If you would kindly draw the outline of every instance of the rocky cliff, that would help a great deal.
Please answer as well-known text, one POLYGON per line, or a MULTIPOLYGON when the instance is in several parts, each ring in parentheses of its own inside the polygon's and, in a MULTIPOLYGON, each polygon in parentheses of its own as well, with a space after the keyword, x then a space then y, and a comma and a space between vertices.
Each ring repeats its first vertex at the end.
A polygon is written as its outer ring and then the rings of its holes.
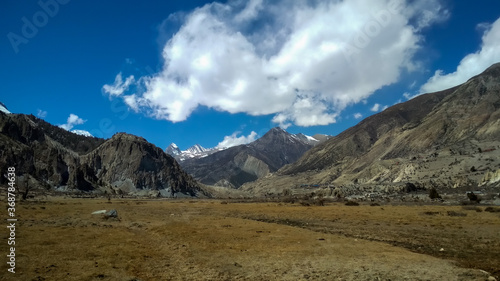
MULTIPOLYGON (((48 190, 106 192, 126 194, 158 195, 168 197, 184 194, 194 196, 200 191, 198 184, 188 175, 181 168, 174 159, 142 138, 121 133, 114 136, 108 140, 82 136, 61 129, 31 115, 0 113, 0 169, 5 172, 8 167, 15 167, 18 179, 28 180, 30 186, 41 187, 48 190)), ((0 182, 5 183, 6 179, 2 176, 0 182)))

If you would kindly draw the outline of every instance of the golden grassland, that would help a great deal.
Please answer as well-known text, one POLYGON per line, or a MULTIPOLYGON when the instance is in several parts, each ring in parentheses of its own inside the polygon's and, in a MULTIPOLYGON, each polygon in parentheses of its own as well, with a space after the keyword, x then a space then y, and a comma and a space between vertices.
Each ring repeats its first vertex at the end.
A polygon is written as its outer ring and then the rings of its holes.
POLYGON ((248 203, 214 200, 146 200, 122 199, 77 199, 55 198, 19 202, 16 207, 17 222, 16 233, 16 274, 7 272, 8 230, 4 227, 0 248, 4 261, 1 266, 0 280, 414 280, 487 280, 500 275, 500 213, 485 211, 485 207, 469 207, 436 205, 374 206, 364 203, 359 206, 347 206, 341 203, 330 203, 325 206, 303 206, 299 204, 256 202, 248 203), (106 219, 91 212, 104 209, 117 209, 120 220, 106 219))

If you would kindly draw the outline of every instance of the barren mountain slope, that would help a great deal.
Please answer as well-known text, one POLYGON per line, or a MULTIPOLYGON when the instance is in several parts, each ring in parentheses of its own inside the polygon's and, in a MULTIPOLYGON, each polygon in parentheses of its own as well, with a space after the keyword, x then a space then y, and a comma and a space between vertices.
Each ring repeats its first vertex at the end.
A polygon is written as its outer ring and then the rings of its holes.
POLYGON ((296 162, 281 169, 273 176, 251 185, 247 185, 243 189, 264 192, 269 187, 289 188, 301 184, 328 184, 339 185, 362 184, 376 184, 391 185, 410 180, 421 184, 425 187, 434 186, 451 187, 480 185, 487 172, 493 172, 499 169, 500 162, 496 150, 500 144, 500 64, 496 64, 462 85, 440 92, 420 96, 407 102, 396 105, 380 113, 370 117, 326 142, 313 148, 296 162), (492 161, 484 162, 485 157, 492 161), (477 165, 482 167, 478 172, 477 165), (490 153, 490 157, 483 153, 490 153))
POLYGON ((194 159, 189 159, 181 162, 182 167, 196 179, 205 184, 223 186, 236 188, 247 182, 250 182, 263 177, 271 172, 275 172, 286 164, 293 163, 308 150, 313 146, 279 128, 274 128, 269 131, 261 138, 247 145, 241 145, 217 152, 202 158, 194 159))
MULTIPOLYGON (((181 169, 175 160, 160 149, 141 138, 121 133, 108 140, 82 136, 64 130, 35 117, 21 114, 8 114, 0 113, 0 170, 5 171, 7 167, 14 167, 21 185, 28 183, 30 187, 42 188, 49 190, 72 191, 88 191, 152 195, 173 196, 178 193, 190 195, 196 195, 200 189, 197 183, 181 169)), ((0 183, 5 181, 5 177, 0 177, 0 183)))

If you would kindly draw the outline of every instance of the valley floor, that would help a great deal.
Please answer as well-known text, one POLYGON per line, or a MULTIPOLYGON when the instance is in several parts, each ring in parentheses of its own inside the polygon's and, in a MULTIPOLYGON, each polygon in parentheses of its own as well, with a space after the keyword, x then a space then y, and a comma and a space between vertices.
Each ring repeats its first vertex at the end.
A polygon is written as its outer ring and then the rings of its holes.
POLYGON ((500 277, 500 212, 487 212, 485 206, 471 207, 435 205, 375 206, 363 203, 359 206, 347 206, 341 203, 331 203, 324 206, 303 206, 299 204, 273 203, 242 203, 214 200, 171 200, 91 199, 48 198, 43 200, 18 203, 16 211, 19 220, 16 230, 16 274, 6 272, 7 230, 2 231, 0 280, 414 280, 493 280, 500 277), (104 219, 99 215, 91 215, 93 211, 117 209, 120 220, 104 219))

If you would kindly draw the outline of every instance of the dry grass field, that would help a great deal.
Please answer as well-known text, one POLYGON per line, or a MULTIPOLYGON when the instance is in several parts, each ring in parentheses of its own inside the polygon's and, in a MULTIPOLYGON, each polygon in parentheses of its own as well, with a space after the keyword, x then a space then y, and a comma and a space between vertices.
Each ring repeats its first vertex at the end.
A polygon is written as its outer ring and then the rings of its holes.
POLYGON ((7 230, 2 231, 0 250, 5 261, 1 263, 0 280, 413 280, 492 280, 500 276, 500 213, 485 211, 485 207, 445 206, 441 205, 371 206, 366 203, 359 206, 347 206, 341 203, 331 203, 324 206, 303 206, 299 204, 273 203, 242 203, 213 200, 122 200, 50 198, 43 201, 19 202, 16 210, 19 221, 16 231, 16 274, 6 272, 7 230), (120 220, 106 219, 90 213, 104 209, 117 209, 120 220))

